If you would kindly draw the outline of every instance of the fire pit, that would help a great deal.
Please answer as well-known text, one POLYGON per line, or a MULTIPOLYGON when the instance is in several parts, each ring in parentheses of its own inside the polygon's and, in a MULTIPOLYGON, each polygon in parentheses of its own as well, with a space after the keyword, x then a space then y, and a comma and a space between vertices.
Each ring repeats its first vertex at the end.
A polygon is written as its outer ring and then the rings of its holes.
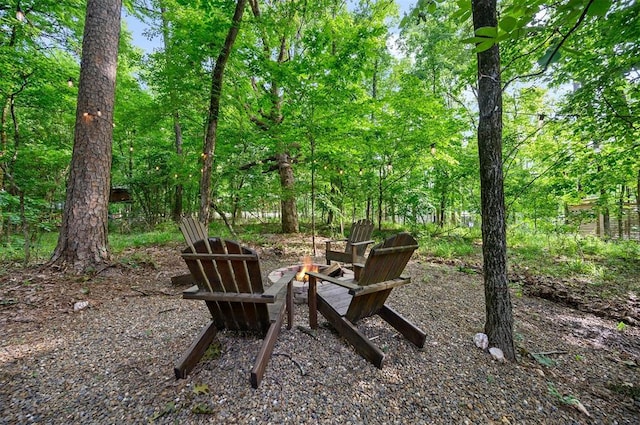
POLYGON ((274 270, 268 274, 268 279, 272 284, 277 281, 286 273, 294 271, 296 272, 296 276, 293 282, 293 287, 294 303, 299 304, 306 304, 308 301, 308 277, 304 272, 312 271, 326 274, 330 274, 333 276, 342 276, 351 272, 350 270, 345 270, 335 265, 330 266, 322 264, 313 263, 310 258, 305 258, 303 263, 284 267, 274 270))

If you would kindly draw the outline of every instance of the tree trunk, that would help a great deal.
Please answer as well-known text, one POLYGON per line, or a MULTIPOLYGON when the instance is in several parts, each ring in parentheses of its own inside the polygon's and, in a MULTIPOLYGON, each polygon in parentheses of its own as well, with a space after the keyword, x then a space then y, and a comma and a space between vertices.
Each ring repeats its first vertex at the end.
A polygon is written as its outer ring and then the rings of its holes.
POLYGON ((326 224, 329 226, 331 226, 333 222, 334 216, 333 211, 331 208, 328 210, 326 224))
POLYGON ((439 227, 443 228, 445 223, 446 201, 446 191, 442 191, 440 198, 439 217, 438 219, 439 223, 439 227))
POLYGON ((619 210, 617 215, 618 229, 618 239, 623 241, 624 233, 624 213, 625 201, 624 203, 625 198, 626 188, 624 184, 621 187, 619 199, 619 210))
POLYGON ((311 165, 311 220, 312 242, 313 257, 317 257, 316 240, 316 206, 315 199, 316 195, 315 180, 316 171, 315 156, 315 148, 316 142, 314 134, 309 130, 308 136, 310 143, 311 165))
MULTIPOLYGON (((282 196, 281 201, 281 225, 284 233, 295 233, 299 232, 296 203, 294 188, 294 175, 290 160, 287 145, 277 146, 276 160, 280 176, 282 196), (292 186, 284 186, 285 182, 292 186), (288 159, 281 162, 284 157, 288 159)), ((283 122, 282 107, 284 99, 284 91, 275 73, 272 77, 269 85, 262 88, 266 93, 270 107, 267 111, 261 109, 258 115, 250 115, 250 119, 260 130, 269 131, 283 122)), ((283 32, 279 39, 278 53, 274 61, 277 67, 281 67, 288 57, 286 32, 283 32)), ((261 37, 262 48, 266 58, 273 58, 271 46, 264 30, 261 37)), ((254 16, 259 21, 263 21, 258 0, 250 0, 249 2, 254 16)), ((254 90, 258 90, 254 83, 254 90)))
POLYGON ((602 238, 606 240, 610 239, 612 234, 611 233, 610 214, 608 206, 608 197, 606 191, 603 189, 601 189, 600 194, 600 200, 605 201, 605 205, 602 208, 602 238))
MULTIPOLYGON (((183 153, 183 138, 179 112, 177 108, 177 99, 175 87, 175 80, 172 73, 168 73, 168 84, 170 88, 169 95, 172 111, 173 125, 175 140, 175 147, 176 153, 180 158, 183 153)), ((176 223, 180 221, 183 210, 183 197, 184 189, 182 184, 178 180, 174 188, 174 198, 172 208, 172 218, 176 223)), ((168 66, 168 52, 170 40, 169 37, 169 24, 166 18, 166 8, 163 2, 159 2, 162 28, 162 37, 165 53, 165 67, 168 66)), ((183 176, 179 176, 181 179, 183 176)))
MULTIPOLYGON (((176 223, 181 220, 183 209, 183 195, 184 189, 182 183, 176 182, 174 189, 174 200, 172 208, 172 218, 176 223)), ((174 127, 175 143, 176 153, 180 158, 183 153, 183 143, 182 130, 179 115, 177 111, 173 114, 174 118, 174 127)), ((183 176, 179 176, 181 179, 183 176)))
POLYGON ((57 246, 49 263, 61 266, 71 266, 77 273, 95 269, 109 262, 108 235, 108 205, 110 189, 110 172, 112 156, 113 110, 115 94, 118 47, 120 28, 122 0, 88 0, 84 32, 73 151, 62 223, 57 246))
POLYGON ((206 134, 202 157, 203 157, 203 169, 200 184, 200 203, 199 220, 208 226, 209 221, 211 198, 211 182, 213 159, 216 144, 218 123, 224 70, 239 30, 244 10, 247 0, 238 0, 229 30, 223 46, 216 62, 212 75, 212 81, 210 103, 206 134))
MULTIPOLYGON (((513 341, 513 327, 512 306, 507 282, 505 205, 504 201, 502 159, 502 101, 499 46, 495 45, 489 49, 477 54, 478 62, 478 94, 479 114, 478 139, 480 166, 483 251, 486 315, 485 332, 488 336, 490 345, 500 348, 508 360, 515 360, 515 351, 513 341)), ((474 29, 497 26, 497 11, 496 0, 472 0, 472 6, 474 29)))
POLYGON ((291 160, 288 154, 277 154, 277 161, 281 185, 283 192, 281 198, 282 219, 281 220, 283 233, 299 233, 299 228, 296 203, 294 174, 292 169, 291 160))
MULTIPOLYGON (((12 117, 14 120, 14 134, 16 138, 20 135, 15 133, 16 126, 14 110, 14 98, 17 93, 15 92, 3 99, 3 108, 0 120, 0 152, 6 153, 8 145, 8 134, 6 130, 9 111, 11 110, 12 117)), ((0 166, 0 190, 5 188, 5 173, 13 174, 12 167, 9 167, 6 161, 8 159, 4 158, 0 166)), ((12 48, 15 46, 16 40, 17 29, 21 22, 15 22, 12 26, 10 39, 8 47, 12 48)), ((26 81, 18 91, 22 91, 26 86, 26 81)), ((14 142, 18 145, 19 141, 14 139, 14 142)), ((0 226, 4 223, 0 222, 0 226)), ((17 147, 15 151, 17 154, 17 147)), ((18 9, 19 5, 15 8, 18 9)), ((16 161, 13 158, 12 161, 16 161)))
POLYGON ((381 231, 382 229, 381 225, 383 217, 382 204, 383 206, 383 195, 384 191, 383 184, 383 166, 381 165, 379 170, 378 193, 377 207, 378 211, 378 230, 381 231))
MULTIPOLYGON (((627 239, 631 241, 631 231, 633 219, 632 215, 633 209, 631 206, 632 198, 632 191, 630 186, 627 186, 626 202, 628 205, 628 213, 626 214, 625 233, 627 239)), ((640 225, 640 219, 639 222, 640 225)))

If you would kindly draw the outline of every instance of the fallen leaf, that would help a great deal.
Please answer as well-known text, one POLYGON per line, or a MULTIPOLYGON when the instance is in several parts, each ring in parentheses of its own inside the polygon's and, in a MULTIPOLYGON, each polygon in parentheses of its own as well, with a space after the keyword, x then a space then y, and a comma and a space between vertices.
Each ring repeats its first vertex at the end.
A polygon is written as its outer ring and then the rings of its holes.
POLYGON ((209 388, 207 384, 196 384, 193 390, 194 393, 197 394, 207 394, 210 392, 209 388))
POLYGON ((579 411, 585 414, 586 416, 591 417, 590 413, 589 413, 585 407, 579 400, 575 399, 576 400, 573 400, 571 404, 579 411))

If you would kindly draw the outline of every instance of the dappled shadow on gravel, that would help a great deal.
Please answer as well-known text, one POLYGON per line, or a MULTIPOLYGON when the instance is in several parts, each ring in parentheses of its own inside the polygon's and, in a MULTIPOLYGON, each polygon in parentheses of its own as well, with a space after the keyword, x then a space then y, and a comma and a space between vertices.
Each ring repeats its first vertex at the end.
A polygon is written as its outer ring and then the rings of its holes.
MULTIPOLYGON (((479 272, 415 256, 406 269, 414 283, 394 290, 389 302, 394 308, 428 332, 426 347, 418 350, 377 317, 359 324, 359 328, 387 353, 385 367, 380 371, 362 359, 320 317, 321 327, 315 332, 308 330, 306 305, 295 305, 295 325, 291 330, 283 329, 260 388, 252 390, 247 379, 261 340, 220 333, 218 355, 200 362, 187 379, 177 381, 173 376, 173 365, 208 319, 204 304, 179 298, 183 288, 171 285, 171 276, 186 273, 177 245, 139 249, 123 254, 116 265, 89 279, 36 269, 15 269, 0 277, 0 325, 2 329, 0 356, 0 423, 351 423, 356 424, 403 423, 637 424, 640 416, 640 330, 634 326, 620 328, 616 322, 545 300, 513 292, 515 335, 519 356, 518 363, 499 364, 472 343, 473 334, 482 331, 484 320, 483 282, 479 272), (88 300, 88 307, 74 312, 74 304, 88 300), (577 410, 575 400, 579 400, 589 414, 577 410)), ((259 248, 264 273, 313 254, 304 237, 291 241, 268 235, 259 248)))
POLYGON ((640 298, 635 294, 631 292, 624 294, 609 295, 604 297, 589 289, 590 284, 556 279, 546 276, 533 276, 524 274, 515 276, 511 281, 521 284, 523 291, 526 295, 547 299, 597 316, 615 320, 636 326, 640 326, 640 298))

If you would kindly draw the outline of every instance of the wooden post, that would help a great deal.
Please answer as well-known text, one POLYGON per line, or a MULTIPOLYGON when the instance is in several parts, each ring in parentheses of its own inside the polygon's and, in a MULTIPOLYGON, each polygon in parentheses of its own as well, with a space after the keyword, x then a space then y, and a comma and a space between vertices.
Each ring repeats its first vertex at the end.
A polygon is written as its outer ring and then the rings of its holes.
POLYGON ((309 313, 309 325, 311 329, 317 329, 317 280, 315 276, 309 275, 308 299, 309 313))

